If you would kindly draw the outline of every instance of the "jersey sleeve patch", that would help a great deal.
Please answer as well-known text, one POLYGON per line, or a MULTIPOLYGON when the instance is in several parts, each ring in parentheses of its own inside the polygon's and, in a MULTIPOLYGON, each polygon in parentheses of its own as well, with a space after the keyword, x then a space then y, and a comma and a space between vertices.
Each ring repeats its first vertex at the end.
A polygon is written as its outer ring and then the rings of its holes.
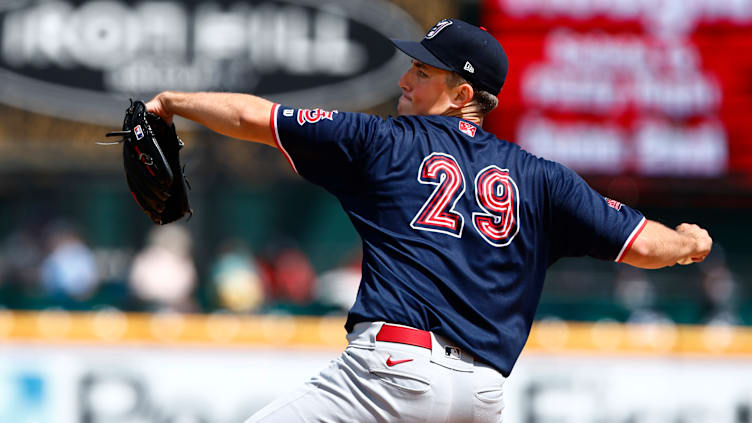
POLYGON ((333 116, 339 112, 337 110, 329 111, 328 111, 319 108, 315 109, 297 109, 297 121, 300 126, 302 126, 307 123, 313 124, 317 123, 323 119, 333 121, 333 116))
POLYGON ((608 205, 610 207, 618 211, 620 211, 622 207, 622 203, 616 200, 611 199, 607 197, 604 197, 604 199, 608 205))

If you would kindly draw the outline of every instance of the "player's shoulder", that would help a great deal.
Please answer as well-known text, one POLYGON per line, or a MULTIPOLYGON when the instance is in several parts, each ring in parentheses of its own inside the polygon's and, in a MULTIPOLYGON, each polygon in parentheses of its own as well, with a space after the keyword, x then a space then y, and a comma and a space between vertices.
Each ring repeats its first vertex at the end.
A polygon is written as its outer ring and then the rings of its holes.
POLYGON ((389 118, 396 124, 418 129, 425 133, 438 133, 477 142, 500 141, 501 143, 514 145, 498 138, 491 132, 484 131, 482 127, 470 121, 456 117, 440 115, 402 115, 389 118))
POLYGON ((534 166, 544 179, 549 187, 554 190, 584 183, 583 178, 573 169, 563 163, 537 156, 524 150, 521 150, 528 155, 535 164, 534 166))

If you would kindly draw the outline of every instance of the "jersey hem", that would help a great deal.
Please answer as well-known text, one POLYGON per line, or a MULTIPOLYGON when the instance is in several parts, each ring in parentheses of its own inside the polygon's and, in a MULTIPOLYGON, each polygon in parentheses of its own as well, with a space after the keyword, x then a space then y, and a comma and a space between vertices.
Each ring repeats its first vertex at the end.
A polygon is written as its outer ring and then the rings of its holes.
POLYGON ((614 261, 620 263, 623 259, 626 254, 629 250, 636 239, 642 231, 646 225, 647 220, 644 216, 638 224, 627 239, 624 244, 620 252, 617 257, 614 261))
POLYGON ((270 118, 270 124, 274 138, 275 143, 277 147, 283 154, 295 173, 299 174, 295 165, 290 155, 287 151, 282 144, 279 136, 277 120, 278 111, 281 104, 275 103, 272 108, 270 118))

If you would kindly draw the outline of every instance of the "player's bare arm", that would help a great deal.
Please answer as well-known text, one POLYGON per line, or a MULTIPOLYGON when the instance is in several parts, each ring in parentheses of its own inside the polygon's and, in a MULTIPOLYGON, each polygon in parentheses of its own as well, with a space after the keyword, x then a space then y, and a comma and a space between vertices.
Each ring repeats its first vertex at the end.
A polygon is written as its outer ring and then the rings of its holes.
POLYGON ((713 241, 706 230, 694 224, 683 223, 673 230, 655 221, 648 221, 645 227, 625 255, 623 262, 641 268, 654 269, 677 264, 687 264, 703 261, 711 250, 713 241))
POLYGON ((273 103, 265 99, 251 95, 235 93, 214 93, 210 92, 188 93, 167 91, 159 94, 146 104, 147 110, 171 122, 174 115, 178 115, 201 124, 214 131, 227 136, 243 140, 261 143, 276 147, 269 123, 273 103))

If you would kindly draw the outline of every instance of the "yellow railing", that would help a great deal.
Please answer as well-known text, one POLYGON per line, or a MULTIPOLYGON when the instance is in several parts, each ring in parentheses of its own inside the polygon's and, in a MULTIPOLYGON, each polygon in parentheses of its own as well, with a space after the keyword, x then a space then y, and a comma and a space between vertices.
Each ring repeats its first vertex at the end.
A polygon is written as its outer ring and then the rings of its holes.
MULTIPOLYGON (((124 313, 110 310, 96 312, 74 313, 59 311, 29 312, 0 311, 0 342, 100 344, 143 344, 173 346, 296 348, 341 349, 345 344, 344 317, 299 317, 270 315, 248 316, 217 314, 124 313)), ((728 326, 627 325, 616 323, 580 323, 555 321, 536 323, 526 346, 526 351, 531 353, 642 354, 752 356, 752 328, 728 326)))

